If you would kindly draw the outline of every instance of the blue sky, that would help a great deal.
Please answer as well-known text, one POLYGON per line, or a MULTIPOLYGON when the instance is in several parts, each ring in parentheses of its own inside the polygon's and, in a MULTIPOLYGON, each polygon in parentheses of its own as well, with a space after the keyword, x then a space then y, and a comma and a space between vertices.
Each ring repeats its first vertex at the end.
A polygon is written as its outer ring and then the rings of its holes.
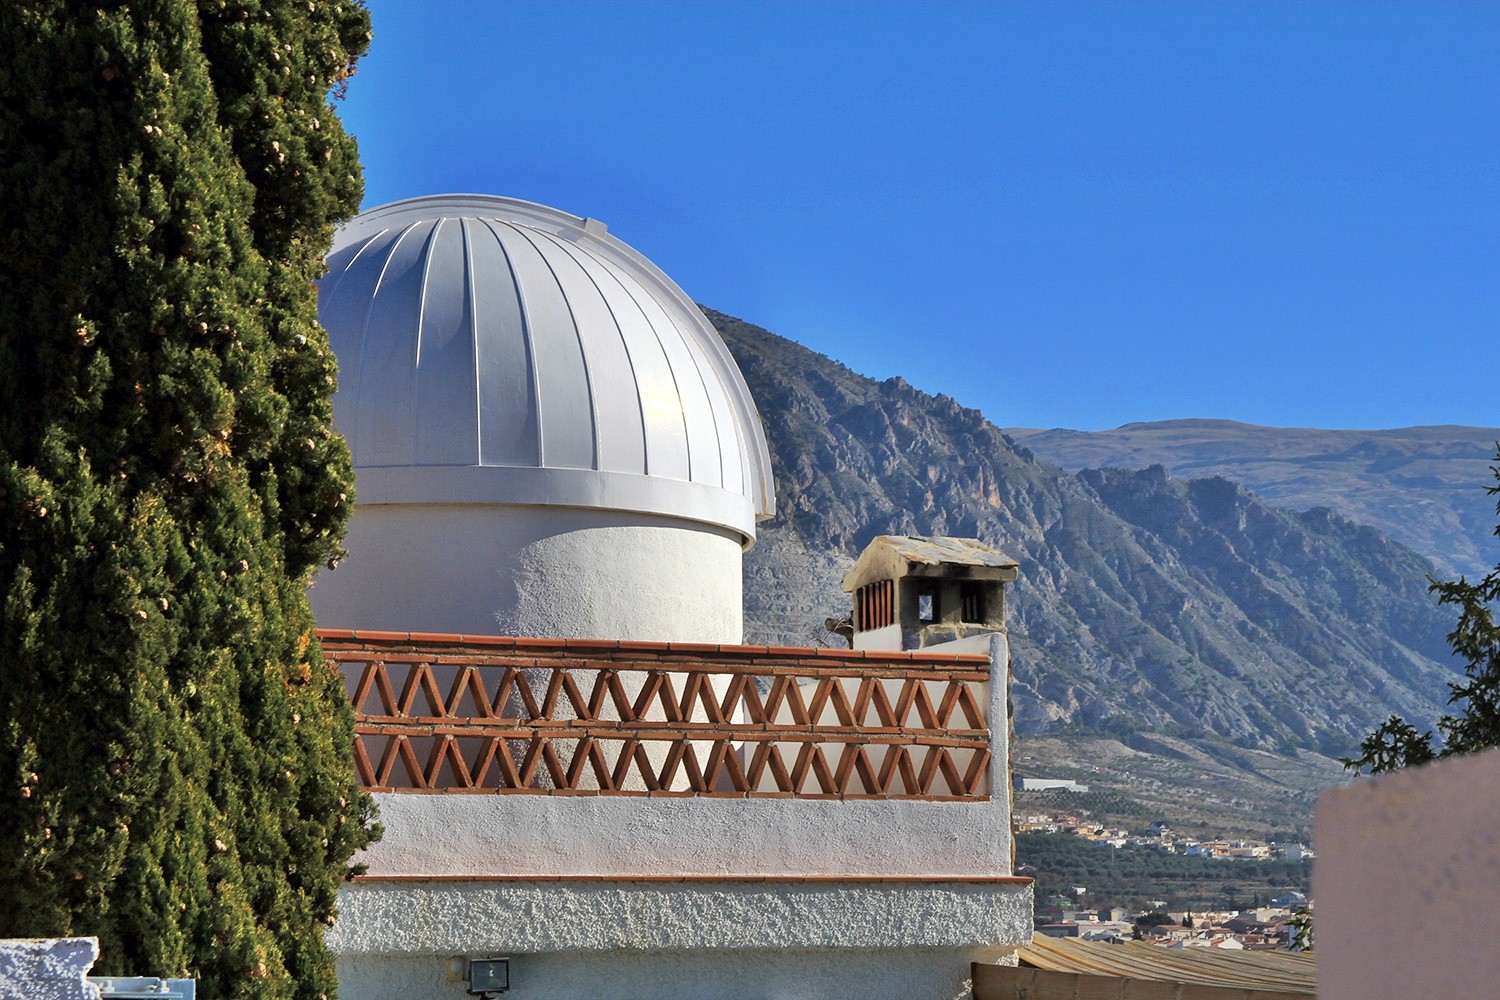
POLYGON ((370 0, 376 36, 340 110, 362 145, 368 206, 448 190, 505 194, 603 220, 701 302, 766 327, 879 379, 899 374, 925 391, 947 393, 1004 426, 1104 428, 1135 420, 1214 416, 1283 426, 1386 427, 1433 423, 1500 424, 1500 3, 1275 3, 536 3, 370 0))

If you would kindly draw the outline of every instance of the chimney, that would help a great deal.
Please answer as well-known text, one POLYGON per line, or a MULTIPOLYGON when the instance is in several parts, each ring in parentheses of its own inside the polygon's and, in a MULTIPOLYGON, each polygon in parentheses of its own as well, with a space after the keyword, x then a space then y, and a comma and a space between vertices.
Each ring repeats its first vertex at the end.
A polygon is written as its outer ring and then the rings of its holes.
POLYGON ((1018 563, 999 550, 976 539, 882 535, 872 540, 843 579, 842 588, 853 597, 853 648, 875 650, 913 650, 1004 631, 1004 583, 1017 579, 1018 563))

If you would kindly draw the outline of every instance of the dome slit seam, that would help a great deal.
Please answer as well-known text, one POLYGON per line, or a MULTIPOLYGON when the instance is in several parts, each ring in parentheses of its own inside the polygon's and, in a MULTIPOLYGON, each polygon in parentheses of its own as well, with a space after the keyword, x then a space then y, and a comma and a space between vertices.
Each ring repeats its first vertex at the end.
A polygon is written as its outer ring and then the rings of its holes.
POLYGON ((420 416, 422 404, 422 386, 421 369, 423 338, 426 328, 429 283, 438 236, 449 219, 438 219, 428 235, 423 249, 422 276, 419 286, 416 333, 414 338, 411 404, 408 414, 409 430, 411 445, 411 461, 416 465, 418 457, 418 436, 420 432, 420 416))
POLYGON ((484 448, 484 432, 482 416, 480 338, 479 334, 480 322, 473 258, 472 241, 468 218, 459 220, 462 238, 465 274, 465 293, 467 297, 469 319, 468 332, 470 351, 473 362, 472 366, 474 397, 474 464, 479 465, 483 464, 484 448))

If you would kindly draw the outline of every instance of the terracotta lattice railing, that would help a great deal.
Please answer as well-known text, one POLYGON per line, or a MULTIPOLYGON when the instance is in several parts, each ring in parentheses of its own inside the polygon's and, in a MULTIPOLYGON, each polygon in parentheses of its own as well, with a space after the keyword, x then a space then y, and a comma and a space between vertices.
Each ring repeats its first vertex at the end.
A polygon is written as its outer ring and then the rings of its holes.
POLYGON ((617 795, 667 795, 984 800, 990 796, 989 667, 987 657, 771 647, 449 636, 327 630, 320 633, 324 655, 342 671, 356 715, 354 756, 361 781, 371 790, 617 795))

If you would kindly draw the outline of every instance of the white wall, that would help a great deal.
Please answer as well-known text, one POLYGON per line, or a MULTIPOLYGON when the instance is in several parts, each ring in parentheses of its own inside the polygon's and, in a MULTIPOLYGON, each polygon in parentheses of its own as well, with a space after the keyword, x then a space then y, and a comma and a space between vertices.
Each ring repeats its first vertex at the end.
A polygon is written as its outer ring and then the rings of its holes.
POLYGON ((1006 644, 1005 655, 1008 674, 1008 632, 984 631, 958 638, 925 646, 919 651, 924 653, 941 654, 986 654, 994 656, 993 644, 997 637, 1006 644))
POLYGON ((852 648, 862 650, 887 651, 902 651, 902 633, 901 626, 895 623, 880 628, 855 632, 853 636, 852 648))
POLYGON ((365 505, 357 505, 345 544, 349 554, 338 570, 321 572, 308 596, 320 627, 517 636, 740 643, 743 635, 740 536, 728 530, 655 516, 573 508, 478 505, 365 505))
POLYGON ((1314 870, 1315 950, 1318 960, 1319 997, 1325 1000, 1370 1000, 1493 996, 1500 977, 1500 956, 1488 918, 1500 896, 1500 749, 1472 756, 1454 758, 1358 782, 1322 795, 1317 808, 1315 841, 1318 857, 1314 870))
POLYGON ((849 875, 932 876, 1004 875, 1010 873, 1010 834, 1003 789, 1000 798, 985 802, 920 802, 908 801, 520 795, 445 795, 396 793, 377 795, 385 837, 358 858, 376 875, 593 875, 626 877, 646 875, 849 875))

